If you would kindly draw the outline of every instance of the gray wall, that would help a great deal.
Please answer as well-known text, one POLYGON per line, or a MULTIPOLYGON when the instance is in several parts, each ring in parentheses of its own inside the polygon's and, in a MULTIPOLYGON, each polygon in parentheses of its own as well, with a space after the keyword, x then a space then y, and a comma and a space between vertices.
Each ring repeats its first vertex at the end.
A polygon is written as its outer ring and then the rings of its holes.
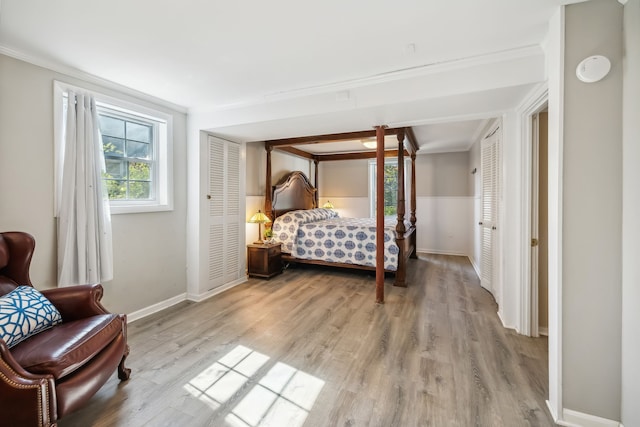
POLYGON ((623 105, 623 207, 622 304, 622 423, 626 426, 640 426, 640 406, 637 402, 640 398, 640 340, 638 336, 640 329, 640 264, 638 260, 640 252, 640 170, 637 163, 640 158, 640 0, 629 0, 624 9, 624 30, 625 60, 623 68, 624 87, 623 105))
POLYGON ((330 161, 319 163, 319 191, 321 196, 328 195, 332 197, 363 197, 368 198, 368 177, 369 172, 368 170, 369 160, 364 159, 358 160, 330 161))
POLYGON ((16 230, 27 231, 36 237, 36 249, 31 270, 32 281, 38 289, 56 287, 56 224, 54 216, 54 172, 53 83, 54 79, 124 99, 165 112, 173 116, 174 135, 173 160, 174 184, 174 210, 170 212, 113 215, 114 280, 104 284, 105 292, 104 303, 110 310, 129 313, 183 293, 186 288, 186 245, 185 240, 186 218, 186 115, 181 113, 103 88, 39 67, 0 54, 0 196, 0 231, 16 230))
POLYGON ((443 153, 420 155, 416 157, 416 187, 418 197, 461 197, 473 195, 470 185, 469 177, 471 176, 469 151, 461 152, 443 153))
MULTIPOLYGON (((265 196, 266 171, 266 153, 263 142, 246 143, 246 192, 247 196, 265 196)), ((306 159, 286 153, 273 150, 271 156, 272 178, 272 185, 275 185, 283 176, 292 171, 303 171, 314 185, 315 184, 311 162, 306 159)))
MULTIPOLYGON (((430 154, 419 154, 416 158, 416 189, 417 197, 464 197, 472 195, 470 187, 469 151, 461 152, 430 154)), ((320 195, 328 194, 334 197, 368 197, 368 184, 369 174, 368 169, 369 159, 355 160, 322 162, 319 169, 320 181, 320 195)), ((407 179, 410 180, 410 166, 407 170, 407 179)))
POLYGON ((563 324, 563 400, 565 408, 620 421, 621 368, 621 304, 622 132, 622 7, 618 2, 607 0, 594 0, 566 7, 564 102, 563 205, 563 324), (574 74, 580 60, 595 54, 606 55, 613 62, 610 74, 598 83, 586 84, 579 81, 574 74))

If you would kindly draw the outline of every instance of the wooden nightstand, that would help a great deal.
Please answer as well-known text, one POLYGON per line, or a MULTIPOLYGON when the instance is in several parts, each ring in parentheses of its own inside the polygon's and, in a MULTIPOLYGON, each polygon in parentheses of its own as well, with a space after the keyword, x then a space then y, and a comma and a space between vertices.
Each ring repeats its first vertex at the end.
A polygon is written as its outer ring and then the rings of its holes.
POLYGON ((272 244, 267 243, 263 244, 253 244, 247 245, 247 257, 248 275, 268 279, 282 272, 281 245, 280 243, 272 244))

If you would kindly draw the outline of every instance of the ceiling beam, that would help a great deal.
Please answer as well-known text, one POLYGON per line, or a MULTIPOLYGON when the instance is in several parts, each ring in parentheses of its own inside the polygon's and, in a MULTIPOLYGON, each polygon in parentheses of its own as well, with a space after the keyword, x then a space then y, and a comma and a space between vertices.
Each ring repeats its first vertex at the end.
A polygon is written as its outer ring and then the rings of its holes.
MULTIPOLYGON (((349 160, 368 159, 372 159, 376 158, 376 151, 371 151, 369 152, 343 153, 337 154, 319 154, 315 156, 318 161, 328 161, 349 160)), ((398 157, 398 150, 388 150, 384 152, 384 157, 398 157)), ((404 154, 409 155, 406 150, 404 154)))
MULTIPOLYGON (((318 143, 324 143, 337 142, 347 140, 353 140, 369 138, 375 138, 377 131, 373 130, 360 131, 343 133, 329 134, 282 139, 265 141, 265 146, 269 147, 278 148, 288 146, 313 144, 318 143)), ((394 128, 395 129, 385 129, 385 135, 395 135, 398 129, 394 128)))
POLYGON ((317 156, 302 150, 289 146, 283 146, 276 148, 280 151, 286 152, 306 159, 312 160, 316 160, 317 156))
POLYGON ((410 155, 414 154, 419 150, 419 146, 413 130, 411 127, 406 127, 405 130, 405 135, 408 140, 409 144, 408 143, 409 147, 405 142, 405 147, 409 154, 410 155))

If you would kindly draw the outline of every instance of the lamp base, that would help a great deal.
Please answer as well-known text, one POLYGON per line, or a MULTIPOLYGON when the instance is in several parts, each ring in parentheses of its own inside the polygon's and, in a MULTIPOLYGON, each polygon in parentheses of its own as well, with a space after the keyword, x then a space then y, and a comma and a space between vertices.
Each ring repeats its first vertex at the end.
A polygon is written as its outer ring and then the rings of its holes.
POLYGON ((253 244, 257 244, 262 245, 265 243, 263 240, 259 240, 254 242, 253 243, 253 244))

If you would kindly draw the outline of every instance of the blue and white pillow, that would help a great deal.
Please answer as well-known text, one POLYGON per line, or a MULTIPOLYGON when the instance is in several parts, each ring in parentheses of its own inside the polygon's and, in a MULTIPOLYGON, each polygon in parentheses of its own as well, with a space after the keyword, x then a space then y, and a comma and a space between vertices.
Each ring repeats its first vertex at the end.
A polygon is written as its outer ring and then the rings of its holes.
POLYGON ((20 286, 15 289, 4 296, 0 297, 0 336, 10 348, 31 336, 62 322, 62 318, 60 313, 56 308, 47 298, 34 288, 30 286, 20 286))

